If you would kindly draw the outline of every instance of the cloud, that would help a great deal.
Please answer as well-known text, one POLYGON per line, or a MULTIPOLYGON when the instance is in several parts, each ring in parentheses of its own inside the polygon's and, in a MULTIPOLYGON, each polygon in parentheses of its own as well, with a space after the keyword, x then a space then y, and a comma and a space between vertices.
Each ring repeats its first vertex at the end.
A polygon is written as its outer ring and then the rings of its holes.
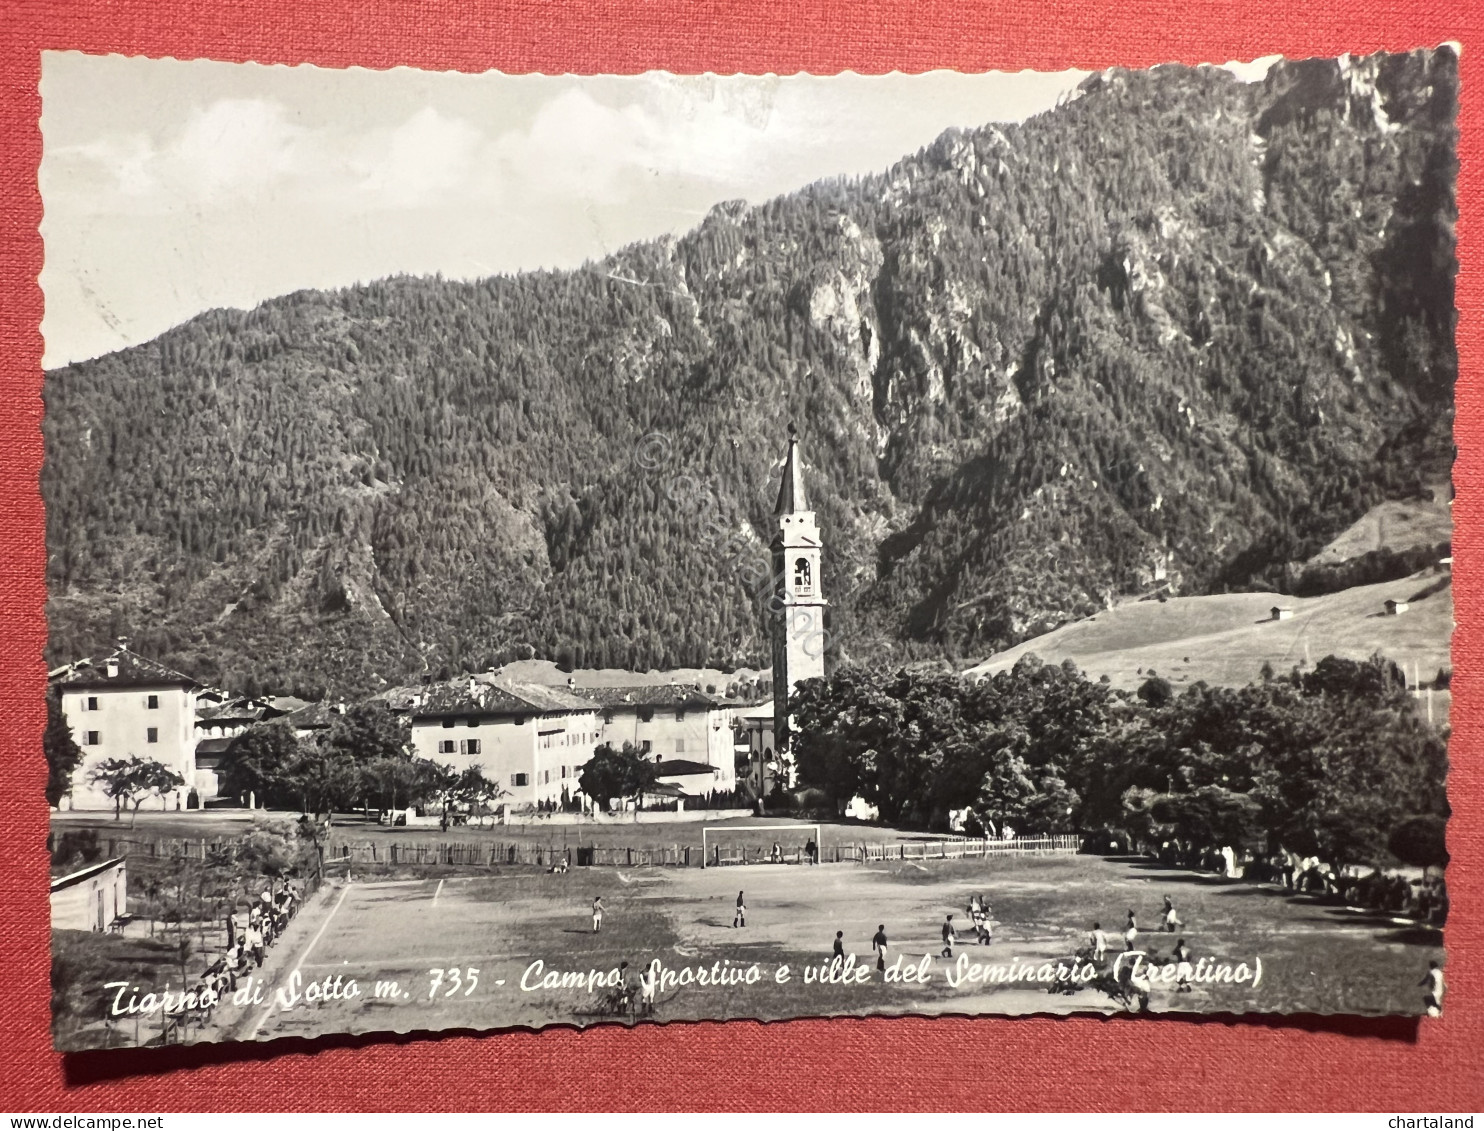
POLYGON ((747 88, 706 77, 653 76, 634 92, 634 97, 616 105, 601 100, 585 88, 571 88, 543 105, 528 128, 503 133, 492 145, 490 173, 507 182, 520 180, 531 190, 582 199, 614 201, 651 190, 655 178, 691 178, 717 182, 746 180, 772 125, 772 90, 754 80, 747 88))
POLYGON ((349 163, 351 170, 360 170, 362 175, 356 191, 369 202, 393 208, 431 207, 470 187, 470 174, 479 151, 488 143, 483 133, 465 120, 443 116, 431 107, 420 110, 394 130, 378 131, 361 144, 349 163))
POLYGON ((283 202, 354 202, 357 207, 392 210, 433 206, 467 191, 475 157, 489 143, 483 133, 466 121, 423 107, 398 125, 361 132, 330 127, 308 128, 294 123, 284 105, 265 99, 221 99, 194 110, 174 132, 159 140, 141 132, 48 151, 46 190, 78 197, 85 211, 96 214, 170 211, 185 207, 197 212, 236 209, 270 198, 283 202))
POLYGON ((161 179, 179 186, 188 197, 205 202, 218 194, 249 195, 290 178, 312 160, 308 132, 292 124, 281 104, 262 99, 221 99, 193 112, 160 158, 161 179))

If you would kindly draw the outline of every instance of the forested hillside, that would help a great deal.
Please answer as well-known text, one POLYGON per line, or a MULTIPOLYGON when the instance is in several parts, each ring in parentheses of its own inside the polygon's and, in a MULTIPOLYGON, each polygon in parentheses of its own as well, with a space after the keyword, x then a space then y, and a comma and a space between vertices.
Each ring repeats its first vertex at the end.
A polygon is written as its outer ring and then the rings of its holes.
POLYGON ((1262 84, 1243 85, 1222 69, 1172 67, 1091 76, 1067 104, 1021 124, 951 132, 879 176, 823 182, 761 205, 721 204, 687 236, 632 246, 587 268, 461 283, 401 277, 337 292, 301 292, 243 311, 210 311, 144 345, 47 373, 45 424, 52 660, 90 653, 119 633, 167 664, 242 688, 351 692, 532 655, 619 667, 766 663, 766 621, 738 556, 763 558, 787 421, 798 422, 822 531, 833 644, 855 659, 984 654, 1163 581, 1186 595, 1280 579, 1377 502, 1446 478, 1451 460, 1456 57, 1442 51, 1277 65, 1262 84), (682 505, 704 491, 708 515, 682 505))

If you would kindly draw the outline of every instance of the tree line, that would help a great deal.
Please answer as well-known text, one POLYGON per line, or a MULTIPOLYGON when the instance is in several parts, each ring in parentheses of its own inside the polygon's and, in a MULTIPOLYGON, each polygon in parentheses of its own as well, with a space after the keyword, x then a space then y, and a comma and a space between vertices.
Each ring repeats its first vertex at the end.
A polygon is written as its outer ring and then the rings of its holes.
POLYGON ((1230 846, 1236 853, 1261 859, 1288 853, 1341 865, 1443 865, 1447 759, 1446 738, 1419 716, 1402 671, 1379 655, 1363 662, 1328 656, 1306 671, 1272 675, 1245 687, 1213 687, 1201 682, 1179 691, 1152 672, 1135 693, 1086 678, 1070 660, 1056 667, 1027 655, 1009 670, 975 681, 944 672, 848 667, 802 685, 793 715, 793 750, 802 784, 823 790, 830 804, 840 804, 858 795, 879 808, 882 820, 903 826, 947 830, 950 814, 963 814, 974 833, 1084 833, 1095 841, 1154 851, 1164 844, 1191 858, 1230 846))

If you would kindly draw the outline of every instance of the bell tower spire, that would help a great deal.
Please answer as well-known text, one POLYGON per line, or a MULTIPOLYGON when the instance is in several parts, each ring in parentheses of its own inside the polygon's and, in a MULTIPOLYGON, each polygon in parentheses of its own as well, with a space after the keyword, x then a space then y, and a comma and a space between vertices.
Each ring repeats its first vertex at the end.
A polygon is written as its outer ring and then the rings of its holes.
POLYGON ((789 440, 780 483, 780 489, 774 512, 775 516, 809 512, 799 460, 799 447, 796 427, 791 422, 788 427, 789 440))
POLYGON ((806 497, 798 431, 791 422, 775 514, 778 529, 771 545, 773 564, 773 685, 775 720, 775 740, 780 750, 787 750, 788 720, 796 686, 802 681, 825 676, 824 656, 826 640, 824 625, 825 600, 821 588, 822 538, 806 497))

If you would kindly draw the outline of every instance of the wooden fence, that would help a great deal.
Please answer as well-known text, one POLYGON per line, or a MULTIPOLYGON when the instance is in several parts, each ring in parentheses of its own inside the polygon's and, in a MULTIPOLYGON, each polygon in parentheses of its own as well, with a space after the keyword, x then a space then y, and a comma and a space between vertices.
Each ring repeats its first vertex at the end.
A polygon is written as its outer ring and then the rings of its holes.
MULTIPOLYGON (((682 844, 633 846, 566 845, 558 846, 528 842, 474 841, 349 840, 336 837, 331 839, 324 856, 325 866, 459 866, 486 867, 516 865, 550 868, 562 862, 569 867, 600 866, 702 867, 702 847, 682 844)), ((875 844, 846 843, 824 844, 818 850, 818 863, 825 864, 1076 854, 1081 843, 1077 836, 1017 837, 1009 841, 950 838, 875 844)), ((803 853, 793 848, 776 857, 770 847, 743 845, 715 845, 703 863, 707 867, 778 863, 803 863, 803 853)))
POLYGON ((216 853, 232 854, 241 839, 237 837, 192 838, 166 837, 94 835, 91 830, 68 830, 54 836, 51 847, 54 859, 65 860, 79 854, 89 859, 110 859, 127 856, 137 858, 172 859, 184 858, 204 861, 216 853))
POLYGON ((863 862, 898 860, 954 859, 1038 855, 1074 855, 1080 850, 1081 838, 1072 834, 1035 837, 1019 837, 1008 840, 988 840, 965 838, 925 841, 906 841, 895 844, 862 845, 863 862))

